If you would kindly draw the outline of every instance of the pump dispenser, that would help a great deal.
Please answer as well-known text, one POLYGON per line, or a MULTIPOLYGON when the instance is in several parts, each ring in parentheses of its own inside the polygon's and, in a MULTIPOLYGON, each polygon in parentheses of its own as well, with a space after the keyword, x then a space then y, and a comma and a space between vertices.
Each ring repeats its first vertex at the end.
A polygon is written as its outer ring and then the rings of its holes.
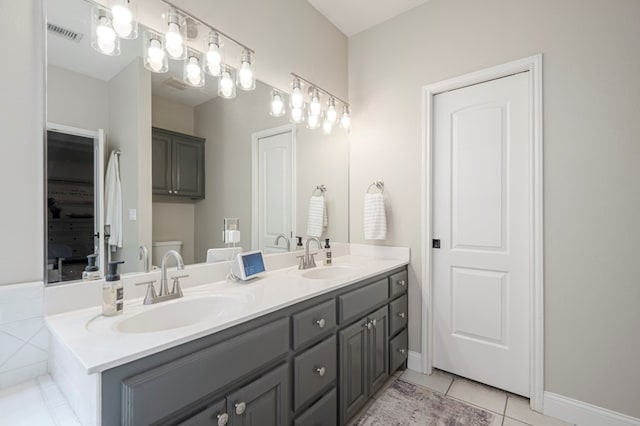
POLYGON ((326 258, 325 259, 325 265, 331 265, 332 263, 332 253, 330 245, 330 240, 331 239, 327 238, 325 240, 325 248, 324 246, 326 258))
POLYGON ((87 261, 88 265, 86 266, 84 271, 82 275, 82 280, 96 280, 101 278, 100 272, 98 267, 96 266, 97 254, 91 254, 87 256, 87 261))
POLYGON ((106 316, 112 316, 120 314, 123 312, 123 286, 117 270, 118 265, 125 263, 123 261, 108 262, 108 269, 104 284, 103 285, 103 294, 102 313, 106 316))
POLYGON ((303 250, 304 248, 302 241, 302 237, 298 236, 295 237, 297 241, 296 246, 296 250, 303 250))

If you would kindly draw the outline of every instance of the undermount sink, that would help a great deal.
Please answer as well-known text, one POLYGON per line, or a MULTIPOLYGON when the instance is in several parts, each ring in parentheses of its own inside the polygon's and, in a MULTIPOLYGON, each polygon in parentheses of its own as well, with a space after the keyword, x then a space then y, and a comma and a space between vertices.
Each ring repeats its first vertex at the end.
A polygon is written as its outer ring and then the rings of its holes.
POLYGON ((124 319, 115 325, 115 330, 124 333, 146 333, 164 331, 184 327, 211 320, 223 314, 227 314, 240 309, 244 302, 243 298, 238 297, 214 295, 194 298, 185 298, 170 302, 166 302, 153 306, 145 307, 143 311, 130 317, 124 319))
POLYGON ((347 277, 354 274, 358 268, 353 266, 344 264, 334 265, 313 268, 300 273, 300 276, 307 279, 320 280, 327 280, 347 277))

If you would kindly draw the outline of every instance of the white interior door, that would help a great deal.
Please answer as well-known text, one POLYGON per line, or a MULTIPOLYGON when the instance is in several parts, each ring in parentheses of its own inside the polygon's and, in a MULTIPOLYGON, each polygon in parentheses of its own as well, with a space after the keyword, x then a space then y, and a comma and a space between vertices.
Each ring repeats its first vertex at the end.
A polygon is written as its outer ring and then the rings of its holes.
POLYGON ((283 243, 277 247, 274 243, 279 233, 291 238, 293 234, 294 207, 295 203, 293 158, 294 160, 293 130, 291 126, 287 126, 287 130, 277 129, 265 132, 254 138, 254 148, 257 153, 257 164, 254 164, 254 172, 258 179, 253 185, 258 187, 253 199, 257 202, 257 248, 266 252, 287 251, 283 243))
POLYGON ((529 85, 527 73, 522 73, 436 95, 433 100, 433 234, 432 267, 434 344, 433 351, 433 365, 438 368, 525 396, 529 396, 530 288, 529 259, 529 173, 530 161, 529 85), (435 239, 440 241, 440 249, 436 248, 435 239))

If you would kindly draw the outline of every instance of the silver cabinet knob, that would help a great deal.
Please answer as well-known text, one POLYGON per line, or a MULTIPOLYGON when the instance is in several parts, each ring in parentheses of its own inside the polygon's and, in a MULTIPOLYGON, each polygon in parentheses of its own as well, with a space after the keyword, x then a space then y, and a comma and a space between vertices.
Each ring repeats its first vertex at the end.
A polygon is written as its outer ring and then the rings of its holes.
POLYGON ((326 323, 325 319, 324 318, 320 318, 322 319, 316 320, 316 322, 317 326, 322 329, 323 328, 325 327, 326 323))
POLYGON ((321 377, 324 377, 325 373, 326 375, 326 370, 324 366, 323 366, 315 368, 315 372, 321 377))
POLYGON ((178 194, 178 191, 176 190, 172 191, 175 193, 173 194, 178 194))
POLYGON ((228 421, 228 417, 229 418, 227 413, 217 414, 217 425, 219 426, 223 426, 227 425, 228 421))
POLYGON ((371 322, 367 322, 363 324, 363 327, 369 329, 369 331, 372 327, 372 326, 371 322))
POLYGON ((374 319, 372 320, 371 321, 371 325, 374 327, 376 327, 377 321, 378 320, 374 319))
POLYGON ((244 402, 238 402, 240 403, 235 403, 236 414, 238 415, 242 415, 245 412, 246 408, 246 403, 244 402))
POLYGON ((397 284, 403 287, 406 286, 406 281, 404 280, 398 280, 397 284))
POLYGON ((400 347, 399 352, 404 355, 406 353, 406 349, 402 348, 401 349, 400 347))
POLYGON ((399 314, 398 312, 398 317, 403 318, 405 318, 406 314, 404 312, 400 312, 399 314))

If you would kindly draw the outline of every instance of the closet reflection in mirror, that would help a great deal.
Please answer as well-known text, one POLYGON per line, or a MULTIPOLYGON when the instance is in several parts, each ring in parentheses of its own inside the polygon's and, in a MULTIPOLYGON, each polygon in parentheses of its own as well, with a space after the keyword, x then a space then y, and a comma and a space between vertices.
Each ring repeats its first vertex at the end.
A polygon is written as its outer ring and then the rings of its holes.
POLYGON ((121 55, 114 57, 98 54, 90 46, 90 4, 80 0, 47 0, 48 22, 81 34, 79 43, 48 31, 47 121, 89 131, 106 130, 105 157, 113 150, 120 150, 120 174, 122 185, 122 247, 106 253, 114 260, 126 260, 121 272, 143 271, 144 266, 138 255, 139 246, 146 246, 152 256, 164 247, 158 243, 179 243, 186 264, 206 261, 207 249, 227 246, 223 241, 223 218, 239 218, 240 245, 244 249, 282 250, 286 246, 281 241, 279 249, 271 248, 277 234, 306 237, 309 199, 318 185, 326 185, 327 226, 323 228, 323 237, 344 242, 348 241, 348 137, 342 129, 335 129, 332 135, 326 136, 320 131, 289 124, 287 116, 278 118, 269 116, 270 86, 259 81, 254 92, 237 91, 236 99, 223 99, 216 96, 217 78, 206 76, 205 86, 199 88, 189 87, 182 82, 182 62, 169 60, 169 73, 155 74, 145 69, 141 58, 142 38, 121 41, 121 55), (203 179, 203 197, 181 193, 161 195, 155 188, 157 152, 152 133, 152 127, 204 139, 203 179), (260 142, 287 132, 290 145, 288 154, 274 149, 269 164, 279 164, 263 174, 260 168, 260 142), (265 197, 259 198, 260 185, 271 178, 265 197))

